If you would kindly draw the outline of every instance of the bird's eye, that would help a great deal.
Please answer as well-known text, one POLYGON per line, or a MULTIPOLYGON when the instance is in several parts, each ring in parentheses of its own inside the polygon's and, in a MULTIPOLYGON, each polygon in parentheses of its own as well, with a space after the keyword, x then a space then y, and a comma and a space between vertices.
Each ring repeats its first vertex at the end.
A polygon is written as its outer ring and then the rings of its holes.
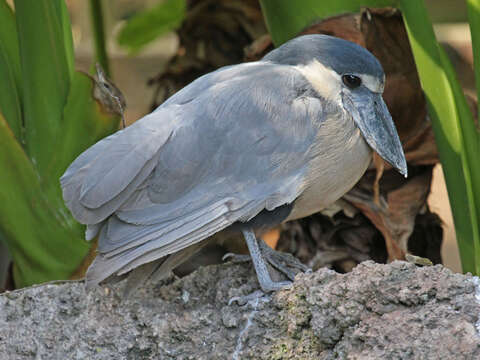
POLYGON ((359 87, 361 85, 361 81, 360 77, 354 75, 348 74, 342 76, 342 80, 344 84, 348 87, 352 89, 359 87))

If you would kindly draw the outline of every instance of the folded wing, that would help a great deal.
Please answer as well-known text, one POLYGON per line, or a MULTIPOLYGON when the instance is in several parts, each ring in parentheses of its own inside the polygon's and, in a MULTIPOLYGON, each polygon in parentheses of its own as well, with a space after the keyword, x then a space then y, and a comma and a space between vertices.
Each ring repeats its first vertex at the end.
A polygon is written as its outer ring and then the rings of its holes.
POLYGON ((87 273, 88 284, 93 285, 112 275, 122 275, 139 266, 183 250, 226 228, 236 222, 248 221, 264 209, 270 210, 294 200, 303 190, 303 180, 317 128, 324 111, 319 100, 308 95, 306 80, 292 67, 259 62, 224 68, 200 78, 172 97, 154 112, 127 128, 101 141, 80 155, 67 170, 61 180, 65 202, 76 219, 87 225, 87 237, 92 238, 99 232, 99 254, 87 273))

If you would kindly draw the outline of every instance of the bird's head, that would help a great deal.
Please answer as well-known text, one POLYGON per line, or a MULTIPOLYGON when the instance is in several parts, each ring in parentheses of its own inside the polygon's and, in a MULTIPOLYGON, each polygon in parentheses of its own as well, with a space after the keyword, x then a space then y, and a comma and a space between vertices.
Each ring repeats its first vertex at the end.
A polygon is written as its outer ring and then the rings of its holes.
POLYGON ((305 35, 293 39, 266 55, 262 60, 289 65, 296 66, 320 96, 326 101, 333 102, 350 114, 369 146, 403 175, 407 177, 407 165, 404 153, 392 118, 382 97, 385 81, 384 71, 381 65, 374 55, 364 48, 352 42, 326 35, 305 35))

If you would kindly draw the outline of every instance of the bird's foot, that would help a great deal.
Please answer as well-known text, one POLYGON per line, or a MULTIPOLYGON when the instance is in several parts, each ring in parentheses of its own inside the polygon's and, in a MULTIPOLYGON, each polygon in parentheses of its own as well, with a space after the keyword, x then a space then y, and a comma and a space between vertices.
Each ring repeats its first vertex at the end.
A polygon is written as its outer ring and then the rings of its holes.
POLYGON ((288 265, 294 263, 297 268, 298 264, 290 258, 286 261, 284 256, 278 256, 277 252, 271 249, 266 249, 267 245, 264 244, 262 240, 258 241, 253 230, 249 228, 246 228, 242 230, 257 276, 258 281, 262 290, 266 293, 279 290, 291 286, 291 281, 276 281, 272 280, 267 264, 269 263, 281 272, 285 273, 286 276, 293 281, 295 274, 292 270, 288 269, 288 265))
POLYGON ((227 253, 222 257, 222 261, 229 261, 235 263, 242 263, 251 261, 251 259, 250 255, 243 254, 227 253))
POLYGON ((242 306, 248 303, 254 302, 263 297, 266 295, 262 290, 257 290, 247 295, 240 296, 236 296, 231 298, 228 303, 229 306, 236 302, 239 306, 242 306))
MULTIPOLYGON (((262 293, 266 293, 282 289, 286 289, 291 287, 292 283, 291 281, 273 281, 271 278, 262 276, 259 280, 261 283, 261 287, 263 291, 259 290, 262 293)), ((234 263, 241 263, 253 261, 250 255, 237 254, 231 253, 226 253, 222 258, 223 261, 230 261, 234 263)), ((266 261, 270 264, 277 270, 281 272, 291 280, 294 280, 295 273, 282 264, 278 264, 274 265, 270 263, 270 257, 266 256, 266 261)), ((255 292, 245 296, 239 297, 235 297, 230 300, 229 304, 233 301, 238 303, 239 305, 243 305, 247 300, 248 302, 250 296, 254 296, 255 292), (241 298, 246 300, 241 304, 236 300, 241 298)), ((275 252, 274 250, 271 251, 275 252)))
POLYGON ((312 270, 302 263, 296 258, 291 254, 274 250, 267 245, 263 241, 259 241, 259 245, 262 252, 266 260, 270 265, 283 274, 292 281, 294 280, 296 273, 301 272, 310 273, 312 270))
MULTIPOLYGON (((269 264, 278 271, 285 275, 289 280, 293 281, 297 272, 302 272, 308 273, 312 270, 302 263, 291 254, 274 250, 267 245, 260 239, 258 243, 263 256, 266 261, 269 264)), ((236 263, 240 263, 247 262, 252 260, 250 255, 227 253, 222 258, 223 261, 230 261, 236 263)), ((280 282, 281 286, 273 285, 269 284, 272 292, 286 286, 291 282, 280 282)), ((273 284, 277 284, 277 283, 272 281, 273 284)))

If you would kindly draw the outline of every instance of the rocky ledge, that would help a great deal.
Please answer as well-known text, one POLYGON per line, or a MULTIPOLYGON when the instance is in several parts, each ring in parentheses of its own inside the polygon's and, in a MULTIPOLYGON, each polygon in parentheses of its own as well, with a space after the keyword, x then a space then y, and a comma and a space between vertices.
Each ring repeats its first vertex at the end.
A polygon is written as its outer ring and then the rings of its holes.
POLYGON ((0 294, 0 359, 335 359, 480 359, 480 283, 477 277, 455 274, 440 265, 420 268, 405 262, 383 265, 366 262, 357 266, 351 273, 341 275, 325 268, 310 274, 299 274, 292 288, 268 295, 257 297, 242 305, 235 302, 229 305, 229 299, 254 292, 259 287, 249 264, 226 264, 202 268, 183 279, 171 278, 161 284, 151 284, 124 301, 120 297, 122 284, 99 288, 87 294, 81 282, 67 282, 43 285, 0 294))

